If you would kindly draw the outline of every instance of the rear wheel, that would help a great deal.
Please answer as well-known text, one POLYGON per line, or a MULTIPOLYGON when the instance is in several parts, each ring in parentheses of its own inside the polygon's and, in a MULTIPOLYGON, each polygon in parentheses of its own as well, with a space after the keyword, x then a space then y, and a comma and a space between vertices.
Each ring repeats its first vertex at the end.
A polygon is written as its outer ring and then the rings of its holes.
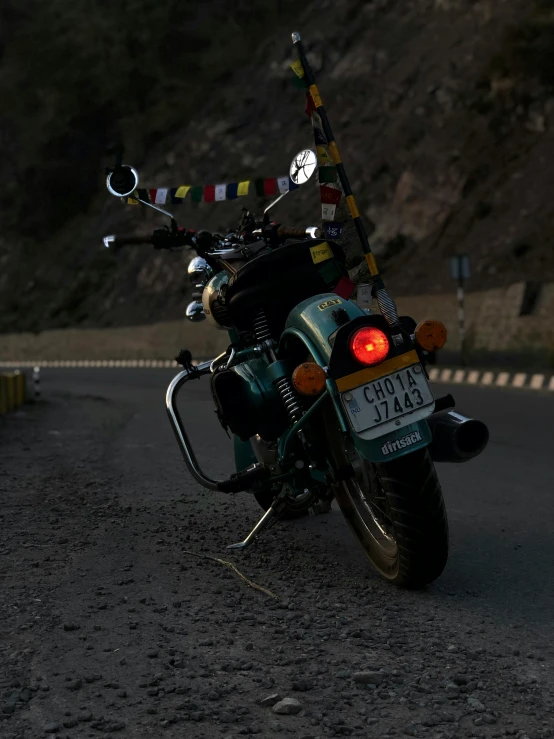
POLYGON ((379 465, 370 464, 361 457, 350 442, 340 443, 341 434, 337 431, 333 436, 333 458, 342 467, 351 463, 355 474, 337 485, 335 496, 343 514, 373 565, 384 578, 400 587, 421 588, 438 578, 446 565, 448 554, 448 523, 440 484, 432 461, 426 449, 419 450, 393 461, 379 465))

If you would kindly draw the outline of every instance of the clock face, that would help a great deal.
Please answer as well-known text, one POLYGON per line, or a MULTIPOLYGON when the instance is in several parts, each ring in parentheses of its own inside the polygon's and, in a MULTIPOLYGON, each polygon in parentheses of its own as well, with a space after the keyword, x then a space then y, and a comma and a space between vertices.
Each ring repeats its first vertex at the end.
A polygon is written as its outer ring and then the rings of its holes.
POLYGON ((307 182, 314 173, 317 166, 317 161, 316 154, 310 149, 299 152, 291 163, 290 172, 290 177, 294 184, 301 185, 307 182))

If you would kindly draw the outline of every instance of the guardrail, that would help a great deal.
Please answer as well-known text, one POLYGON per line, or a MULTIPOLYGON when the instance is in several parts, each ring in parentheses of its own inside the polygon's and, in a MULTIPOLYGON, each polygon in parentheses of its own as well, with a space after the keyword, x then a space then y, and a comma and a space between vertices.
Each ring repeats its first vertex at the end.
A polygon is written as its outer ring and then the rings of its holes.
POLYGON ((0 374, 0 414, 6 413, 20 406, 27 401, 27 386, 25 373, 18 371, 0 374))

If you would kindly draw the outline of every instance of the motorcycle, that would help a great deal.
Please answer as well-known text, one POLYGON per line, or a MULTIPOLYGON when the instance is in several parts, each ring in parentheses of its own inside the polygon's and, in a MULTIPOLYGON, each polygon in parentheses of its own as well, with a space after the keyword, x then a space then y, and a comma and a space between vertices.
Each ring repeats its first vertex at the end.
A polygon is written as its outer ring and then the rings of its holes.
MULTIPOLYGON (((171 224, 145 236, 106 236, 103 243, 112 250, 128 245, 151 243, 155 249, 194 249, 197 254, 188 267, 188 275, 199 291, 185 311, 191 322, 209 321, 229 334, 229 349, 210 361, 193 364, 191 353, 184 349, 176 359, 183 368, 171 382, 166 393, 167 413, 188 469, 195 480, 209 490, 227 493, 250 492, 265 512, 244 540, 228 548, 242 550, 279 519, 328 513, 334 499, 374 568, 387 580, 401 587, 421 588, 441 575, 448 558, 448 521, 434 462, 464 463, 480 454, 489 442, 486 424, 455 413, 453 396, 435 398, 429 383, 425 355, 443 347, 447 334, 441 322, 429 320, 417 324, 411 317, 397 317, 392 299, 380 296, 383 309, 378 314, 334 292, 342 278, 348 277, 343 250, 336 242, 323 238, 317 228, 289 228, 270 220, 269 214, 282 195, 266 209, 261 220, 246 209, 237 227, 225 235, 179 228, 172 214, 149 202, 144 204, 169 216, 171 224), (185 384, 208 376, 219 423, 232 435, 236 470, 228 479, 216 480, 200 467, 177 405, 178 394, 185 384)), ((119 198, 137 195, 138 172, 119 159, 107 179, 108 190, 119 198)), ((295 157, 290 169, 290 179, 300 187, 310 179, 318 165, 315 154, 308 149, 295 157)))

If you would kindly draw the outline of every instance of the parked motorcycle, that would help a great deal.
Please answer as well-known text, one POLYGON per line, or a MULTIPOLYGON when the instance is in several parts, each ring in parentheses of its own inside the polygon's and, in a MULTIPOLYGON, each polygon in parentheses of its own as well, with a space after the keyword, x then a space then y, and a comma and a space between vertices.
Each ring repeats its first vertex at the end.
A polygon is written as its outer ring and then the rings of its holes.
MULTIPOLYGON (((481 453, 489 440, 486 425, 455 413, 453 396, 435 399, 426 373, 424 353, 440 349, 446 339, 445 327, 437 321, 415 322, 412 318, 395 316, 389 296, 386 310, 375 314, 334 292, 341 278, 348 277, 344 254, 338 243, 321 238, 317 228, 288 228, 270 220, 271 203, 260 220, 246 210, 238 226, 226 235, 180 229, 170 212, 171 225, 146 236, 105 237, 105 245, 115 250, 126 245, 150 243, 157 249, 194 249, 198 255, 190 263, 187 273, 200 292, 185 310, 192 323, 206 320, 229 333, 230 347, 217 358, 194 366, 190 352, 182 351, 177 360, 184 368, 168 386, 166 403, 170 421, 190 473, 205 488, 226 493, 250 492, 265 512, 245 539, 229 548, 242 550, 279 518, 327 513, 334 498, 374 567, 384 578, 402 587, 423 587, 440 576, 448 557, 448 522, 434 462, 465 462, 481 453), (182 386, 207 375, 219 422, 233 437, 236 472, 224 480, 214 480, 199 465, 176 402, 182 386)), ((135 195, 139 177, 135 169, 118 162, 107 178, 108 190, 119 197, 135 195)), ((300 186, 309 180, 317 166, 309 149, 294 158, 289 177, 300 186)))

